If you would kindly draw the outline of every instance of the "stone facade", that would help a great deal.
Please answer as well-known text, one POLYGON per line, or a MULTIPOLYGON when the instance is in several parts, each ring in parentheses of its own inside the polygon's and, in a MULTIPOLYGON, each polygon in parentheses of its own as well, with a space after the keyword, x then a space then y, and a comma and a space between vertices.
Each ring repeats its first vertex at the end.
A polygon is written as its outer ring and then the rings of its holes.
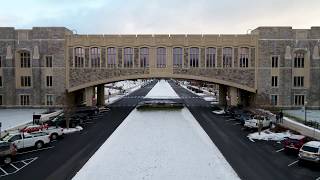
POLYGON ((291 108, 294 107, 300 108, 305 103, 310 108, 320 108, 320 60, 319 55, 320 27, 311 27, 311 29, 293 29, 290 27, 260 27, 251 32, 259 36, 258 45, 258 55, 259 60, 257 70, 257 93, 256 102, 262 105, 270 105, 270 99, 272 94, 278 96, 278 103, 274 106, 291 108), (295 56, 298 52, 303 54, 304 64, 303 68, 297 68, 294 66, 295 56), (304 77, 304 85, 301 87, 294 87, 294 76, 300 76, 304 77), (279 56, 279 66, 275 68, 271 66, 271 62, 272 56, 279 56), (278 87, 272 87, 271 85, 271 76, 278 76, 278 87), (295 100, 295 95, 304 95, 304 103, 297 103, 295 100))
POLYGON ((13 28, 0 27, 0 51, 1 61, 0 73, 2 77, 2 88, 0 88, 0 94, 2 97, 2 107, 12 107, 21 105, 20 95, 29 95, 29 102, 24 106, 30 106, 35 107, 46 106, 46 99, 47 95, 52 95, 54 100, 53 105, 61 105, 64 98, 64 94, 66 90, 65 81, 65 76, 66 72, 65 65, 65 35, 72 33, 64 27, 37 27, 27 30, 16 30, 13 28), (20 52, 27 52, 30 56, 30 67, 24 68, 20 65, 20 52), (21 76, 31 76, 31 85, 27 87, 21 87, 21 76), (53 78, 52 87, 47 87, 46 80, 46 76, 52 76, 53 78), (46 56, 52 56, 52 67, 46 67, 46 56))
POLYGON ((303 106, 300 101, 297 105, 296 95, 304 96, 303 101, 307 102, 308 107, 320 108, 320 60, 319 53, 320 27, 313 27, 309 29, 293 29, 289 27, 259 27, 250 34, 236 35, 78 35, 63 27, 37 27, 27 30, 19 30, 12 28, 1 27, 0 32, 0 54, 1 60, 0 75, 2 79, 2 87, 0 87, 0 94, 2 98, 2 107, 21 106, 20 95, 30 95, 29 106, 46 106, 46 95, 53 95, 55 100, 53 105, 64 105, 66 92, 75 94, 99 85, 120 80, 142 78, 155 78, 159 77, 200 80, 219 84, 223 86, 226 91, 233 89, 225 95, 236 95, 244 99, 248 96, 257 104, 265 106, 274 106, 291 108, 303 106), (232 48, 232 67, 223 67, 224 48, 232 48), (20 52, 29 52, 31 61, 31 68, 20 68, 21 56, 20 52), (100 67, 91 67, 92 54, 90 48, 99 48, 100 67), (140 48, 148 48, 148 66, 144 67, 140 65, 140 48), (215 48, 214 61, 215 67, 207 67, 207 48, 215 48), (240 67, 241 48, 248 48, 248 67, 240 67), (165 67, 157 67, 159 57, 157 53, 157 48, 165 48, 165 67), (174 67, 173 48, 181 48, 181 65, 174 67), (115 64, 110 69, 107 51, 110 47, 115 48, 115 64), (303 55, 303 67, 298 68, 294 67, 295 56, 298 52, 303 55), (21 87, 21 76, 31 76, 31 87, 21 87), (296 76, 304 78, 302 86, 296 87, 293 82, 296 76), (46 76, 53 76, 53 87, 46 87, 46 76), (53 62, 52 67, 46 67, 46 56, 52 56, 53 62), (277 67, 270 67, 273 56, 279 57, 277 67), (273 88, 271 79, 272 75, 278 77, 277 86, 273 88), (132 59, 132 66, 126 68, 125 64, 128 57, 132 59), (132 48, 132 54, 126 56, 123 48, 132 48), (75 51, 76 47, 84 50, 80 58, 75 51), (276 104, 272 105, 270 99, 277 95, 276 104), (191 54, 192 49, 198 49, 198 55, 191 54), (191 63, 194 59, 197 65, 191 63))

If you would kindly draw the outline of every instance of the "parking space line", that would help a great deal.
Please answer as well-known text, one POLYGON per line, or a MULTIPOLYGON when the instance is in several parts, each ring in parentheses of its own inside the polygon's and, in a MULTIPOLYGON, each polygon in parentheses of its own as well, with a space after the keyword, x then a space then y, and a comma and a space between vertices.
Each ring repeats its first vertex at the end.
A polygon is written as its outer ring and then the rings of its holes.
POLYGON ((54 148, 54 146, 49 146, 51 147, 48 147, 40 149, 33 150, 19 153, 16 154, 24 154, 34 152, 40 151, 48 149, 54 148))
POLYGON ((293 162, 288 165, 288 167, 289 167, 297 163, 299 160, 297 160, 293 162))
POLYGON ((23 159, 21 162, 26 165, 27 165, 27 164, 23 159))
POLYGON ((233 125, 241 125, 241 123, 239 121, 238 123, 234 123, 233 125))
POLYGON ((8 175, 8 173, 0 167, 0 170, 6 175, 8 175))
POLYGON ((275 152, 280 152, 284 150, 284 148, 280 149, 275 152))
POLYGON ((17 170, 19 170, 19 168, 18 168, 11 163, 10 165, 16 169, 17 170))

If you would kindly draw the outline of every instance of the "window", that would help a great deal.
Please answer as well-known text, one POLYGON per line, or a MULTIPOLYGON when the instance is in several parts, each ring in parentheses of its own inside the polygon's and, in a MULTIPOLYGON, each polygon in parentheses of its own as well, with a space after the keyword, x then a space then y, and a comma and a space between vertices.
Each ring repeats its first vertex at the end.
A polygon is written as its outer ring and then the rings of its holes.
POLYGON ((0 69, 2 66, 2 56, 0 56, 0 69))
POLYGON ((161 48, 157 48, 157 68, 165 68, 166 66, 166 48, 160 47, 161 48))
POLYGON ((240 52, 239 56, 240 55, 239 59, 240 63, 240 67, 249 67, 249 48, 240 48, 240 52))
POLYGON ((275 105, 274 106, 278 105, 278 95, 271 95, 271 105, 275 105))
POLYGON ((190 48, 190 59, 189 64, 190 62, 190 67, 199 67, 199 48, 190 48))
POLYGON ((0 95, 0 106, 3 105, 3 97, 4 96, 0 95))
POLYGON ((54 99, 53 95, 46 95, 46 105, 51 106, 54 104, 54 99))
POLYGON ((305 101, 305 96, 303 95, 295 95, 294 98, 294 105, 298 106, 303 105, 304 105, 305 101))
POLYGON ((232 48, 228 47, 227 48, 223 48, 223 67, 229 68, 227 67, 232 67, 232 48))
POLYGON ((75 49, 75 67, 84 67, 85 52, 84 48, 78 47, 76 48, 75 49))
POLYGON ((30 95, 20 95, 20 105, 24 105, 22 106, 26 105, 30 105, 30 95))
POLYGON ((278 68, 279 64, 278 66, 279 60, 279 56, 271 56, 271 67, 274 68, 278 68))
POLYGON ((26 51, 22 52, 20 54, 20 67, 23 68, 30 68, 31 66, 30 53, 26 51))
POLYGON ((183 49, 181 48, 173 48, 173 67, 182 67, 183 57, 183 49))
POLYGON ((51 76, 46 76, 46 86, 48 87, 52 87, 53 83, 53 79, 52 81, 53 77, 51 76))
POLYGON ((4 86, 3 85, 2 80, 2 76, 0 76, 0 87, 4 86))
POLYGON ((216 66, 216 49, 214 48, 207 48, 206 53, 206 67, 210 67, 211 68, 216 66))
POLYGON ((31 85, 31 76, 21 76, 21 87, 30 87, 31 85))
POLYGON ((296 87, 304 87, 304 77, 302 76, 295 76, 294 79, 293 86, 296 87))
POLYGON ((145 48, 141 48, 140 51, 140 67, 142 68, 149 67, 149 48, 143 47, 145 48))
POLYGON ((294 55, 294 68, 304 68, 304 53, 302 52, 296 52, 294 55))
POLYGON ((123 64, 124 62, 124 67, 127 68, 132 68, 133 66, 133 48, 124 48, 124 60, 123 64))
POLYGON ((110 68, 115 68, 116 66, 116 48, 112 47, 108 47, 110 48, 107 48, 107 67, 110 68))
POLYGON ((52 67, 53 61, 53 56, 45 56, 45 62, 46 60, 45 64, 46 62, 45 66, 48 67, 52 67))
POLYGON ((100 65, 101 49, 96 47, 92 48, 91 47, 90 51, 91 67, 95 68, 99 68, 100 66, 100 65))
POLYGON ((278 76, 272 76, 272 81, 271 86, 273 87, 277 87, 278 85, 278 76))

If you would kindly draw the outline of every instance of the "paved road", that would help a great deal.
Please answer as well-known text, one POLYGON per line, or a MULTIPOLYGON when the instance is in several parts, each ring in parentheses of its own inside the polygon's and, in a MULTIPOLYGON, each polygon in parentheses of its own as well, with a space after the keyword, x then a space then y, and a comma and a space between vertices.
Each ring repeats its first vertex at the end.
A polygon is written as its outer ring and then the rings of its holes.
POLYGON ((294 163, 290 166, 290 164, 296 161, 296 157, 292 155, 287 155, 282 152, 275 152, 281 148, 280 144, 268 142, 252 142, 246 137, 249 132, 242 130, 241 126, 235 121, 233 121, 229 118, 213 114, 208 106, 208 102, 205 101, 189 91, 171 82, 170 84, 180 97, 190 97, 188 98, 183 98, 185 103, 193 115, 225 157, 230 164, 240 177, 242 180, 283 180, 287 179, 308 180, 306 179, 314 180, 318 177, 320 177, 320 169, 301 167, 294 163))
POLYGON ((34 161, 16 173, 12 175, 2 177, 1 179, 30 180, 56 180, 71 179, 81 168, 87 161, 105 141, 123 121, 141 99, 128 98, 132 96, 145 96, 155 84, 155 81, 144 88, 138 90, 127 96, 127 98, 122 99, 112 105, 111 110, 105 113, 86 126, 83 131, 76 133, 67 135, 60 141, 53 142, 50 148, 42 151, 23 154, 17 157, 17 161, 30 158, 39 157, 34 161))

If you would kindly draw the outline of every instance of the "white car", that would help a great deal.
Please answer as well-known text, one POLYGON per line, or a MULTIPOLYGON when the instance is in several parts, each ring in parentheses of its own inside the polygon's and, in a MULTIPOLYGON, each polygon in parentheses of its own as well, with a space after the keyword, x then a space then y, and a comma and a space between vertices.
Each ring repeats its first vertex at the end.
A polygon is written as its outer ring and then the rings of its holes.
POLYGON ((299 162, 301 163, 303 161, 308 161, 318 163, 320 163, 320 141, 311 141, 306 143, 300 148, 299 155, 299 162))
POLYGON ((17 148, 18 149, 20 149, 30 147, 35 147, 39 149, 43 147, 44 145, 49 143, 50 141, 50 135, 47 133, 43 132, 25 133, 18 132, 14 133, 10 133, 3 137, 2 140, 5 141, 13 143, 17 148))
POLYGON ((253 118, 245 121, 244 126, 248 128, 259 128, 259 123, 263 124, 262 125, 262 128, 270 127, 272 124, 272 122, 269 117, 265 116, 257 115, 256 114, 253 118))

